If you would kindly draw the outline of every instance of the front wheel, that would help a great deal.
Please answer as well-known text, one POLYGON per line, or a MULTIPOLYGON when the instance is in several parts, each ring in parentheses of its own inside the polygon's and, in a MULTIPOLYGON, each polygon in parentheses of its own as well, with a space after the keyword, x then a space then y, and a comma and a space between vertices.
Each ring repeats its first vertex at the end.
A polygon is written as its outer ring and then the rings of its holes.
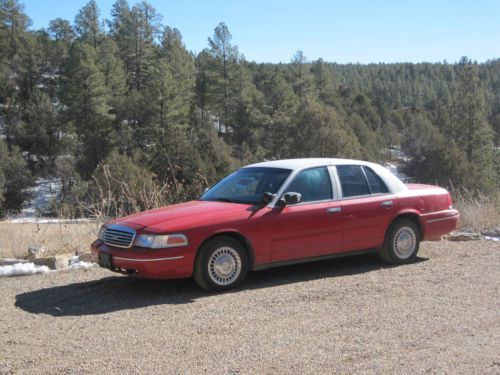
POLYGON ((198 285, 202 288, 208 291, 221 291, 230 289, 242 283, 246 277, 248 270, 248 258, 245 250, 241 243, 235 239, 230 237, 223 236, 217 237, 210 240, 200 248, 196 261, 193 276, 198 285))
POLYGON ((412 262, 415 259, 419 249, 420 239, 420 233, 416 224, 412 221, 408 219, 398 219, 390 226, 384 243, 379 252, 382 259, 388 263, 395 264, 404 264, 412 262))

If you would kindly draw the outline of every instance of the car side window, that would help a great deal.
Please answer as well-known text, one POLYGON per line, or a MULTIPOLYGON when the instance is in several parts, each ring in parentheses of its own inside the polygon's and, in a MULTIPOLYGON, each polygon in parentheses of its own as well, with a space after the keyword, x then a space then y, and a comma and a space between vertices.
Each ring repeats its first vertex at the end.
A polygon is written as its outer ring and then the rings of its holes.
POLYGON ((363 165, 363 169, 365 173, 369 183, 372 195, 373 194, 386 193, 390 192, 389 191, 387 187, 380 177, 370 168, 363 165))
POLYGON ((342 189, 343 197, 349 197, 366 195, 370 195, 370 188, 367 180, 361 166, 355 165, 342 165, 342 166, 336 166, 338 175, 342 189))
POLYGON ((333 199, 331 182, 329 173, 326 167, 319 167, 304 170, 299 173, 292 181, 286 190, 288 192, 295 192, 300 193, 302 197, 301 202, 309 202, 333 199))

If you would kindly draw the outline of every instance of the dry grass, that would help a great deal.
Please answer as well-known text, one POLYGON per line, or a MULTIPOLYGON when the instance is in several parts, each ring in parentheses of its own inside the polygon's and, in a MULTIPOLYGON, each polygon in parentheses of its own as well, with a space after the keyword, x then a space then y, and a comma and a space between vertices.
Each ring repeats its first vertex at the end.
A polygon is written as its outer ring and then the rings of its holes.
POLYGON ((30 223, 22 224, 16 224, 4 222, 0 222, 0 258, 23 258, 27 256, 27 251, 30 244, 37 244, 47 246, 49 255, 54 255, 66 253, 85 252, 89 250, 90 243, 97 237, 97 233, 99 226, 97 223, 85 223, 65 224, 61 223, 43 224, 34 224, 30 223))
POLYGON ((142 183, 131 183, 114 174, 110 165, 104 164, 101 168, 100 178, 94 177, 91 187, 83 197, 76 196, 76 203, 62 205, 59 211, 59 217, 77 217, 81 216, 93 218, 98 221, 104 222, 115 217, 121 217, 143 211, 183 202, 196 198, 201 191, 210 184, 206 177, 197 173, 191 188, 187 188, 184 180, 176 180, 174 168, 170 165, 173 182, 160 183, 153 178, 142 183))
POLYGON ((488 229, 500 227, 500 193, 491 196, 479 195, 475 195, 466 191, 453 194, 453 206, 460 211, 460 229, 468 229, 473 230, 488 229))
MULTIPOLYGON (((23 258, 27 256, 28 247, 32 244, 47 245, 49 255, 88 251, 90 243, 96 238, 99 227, 99 223, 83 223, 19 224, 0 222, 0 258, 23 258)), ((460 211, 460 229, 469 229, 476 230, 500 227, 500 193, 495 196, 488 196, 474 195, 468 192, 453 193, 454 207, 460 211)))

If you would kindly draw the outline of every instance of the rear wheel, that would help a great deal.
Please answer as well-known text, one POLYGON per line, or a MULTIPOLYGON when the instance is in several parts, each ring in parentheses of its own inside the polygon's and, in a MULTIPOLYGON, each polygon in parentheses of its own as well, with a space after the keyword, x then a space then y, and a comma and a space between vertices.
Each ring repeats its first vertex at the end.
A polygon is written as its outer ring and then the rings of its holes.
POLYGON ((397 220, 391 224, 387 233, 385 241, 379 252, 382 259, 387 262, 393 264, 404 264, 412 262, 415 259, 419 249, 420 239, 420 233, 416 224, 411 220, 402 218, 397 220))
POLYGON ((225 236, 220 236, 210 240, 201 247, 197 257, 193 276, 198 285, 202 288, 208 291, 221 291, 230 289, 242 283, 246 277, 248 270, 248 259, 246 251, 240 242, 233 238, 225 236))

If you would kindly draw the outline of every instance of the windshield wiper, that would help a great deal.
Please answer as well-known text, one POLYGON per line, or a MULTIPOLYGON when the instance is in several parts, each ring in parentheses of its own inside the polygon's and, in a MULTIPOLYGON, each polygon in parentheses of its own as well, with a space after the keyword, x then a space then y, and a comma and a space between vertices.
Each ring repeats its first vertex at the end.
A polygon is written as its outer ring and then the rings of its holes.
POLYGON ((213 198, 214 201, 224 202, 235 203, 235 201, 231 199, 222 197, 216 197, 218 198, 213 198))

